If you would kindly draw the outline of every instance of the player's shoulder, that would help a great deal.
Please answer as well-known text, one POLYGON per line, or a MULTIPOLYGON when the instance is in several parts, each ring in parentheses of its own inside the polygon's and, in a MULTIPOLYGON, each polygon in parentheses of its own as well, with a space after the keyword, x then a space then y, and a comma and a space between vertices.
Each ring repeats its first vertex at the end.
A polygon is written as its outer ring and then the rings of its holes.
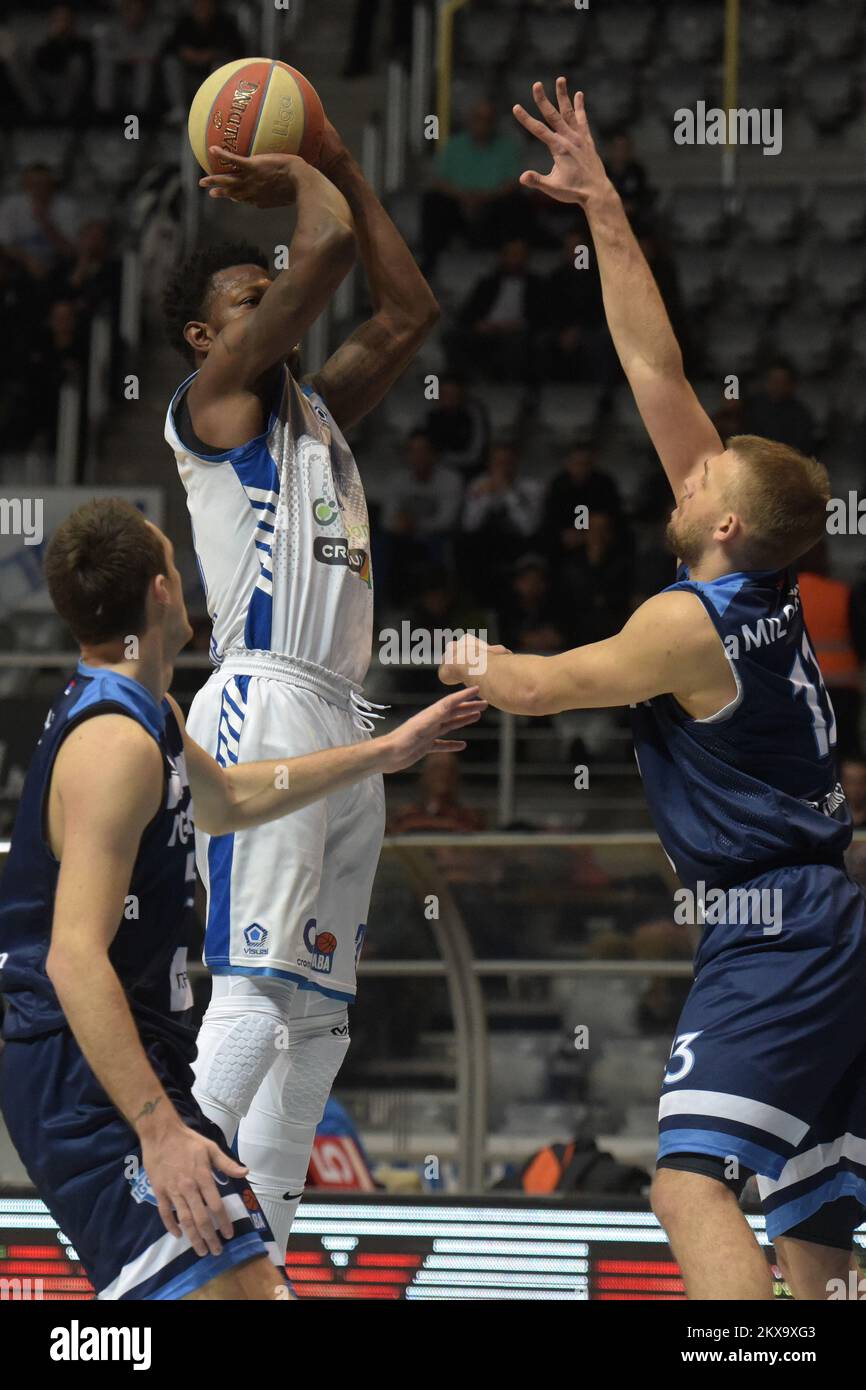
POLYGON ((147 795, 162 777, 163 761, 162 752, 151 730, 130 714, 107 708, 94 711, 90 717, 76 722, 62 742, 55 764, 55 781, 68 790, 83 794, 95 790, 116 795, 138 788, 147 795))
POLYGON ((665 589, 645 600, 636 611, 635 616, 642 613, 647 621, 660 622, 671 622, 678 624, 694 621, 695 615, 705 612, 705 608, 696 592, 692 588, 676 586, 665 589))
POLYGON ((693 589, 676 587, 666 589, 648 598, 636 609, 623 631, 629 635, 674 646, 684 658, 697 655, 718 642, 717 632, 702 600, 693 589))

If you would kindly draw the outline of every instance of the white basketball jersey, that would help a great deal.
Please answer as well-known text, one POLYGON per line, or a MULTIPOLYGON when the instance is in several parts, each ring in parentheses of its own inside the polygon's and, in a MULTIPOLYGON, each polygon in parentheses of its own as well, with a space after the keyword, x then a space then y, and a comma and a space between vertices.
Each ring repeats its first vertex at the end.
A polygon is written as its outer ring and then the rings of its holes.
POLYGON ((282 394, 264 433, 236 448, 205 456, 191 451, 180 439, 174 425, 174 408, 196 373, 181 383, 168 408, 164 437, 174 450, 191 517, 194 544, 213 628, 211 654, 218 665, 227 651, 258 650, 306 660, 361 684, 371 656, 373 599, 367 510, 362 484, 351 450, 320 397, 309 387, 300 385, 284 365, 282 394))

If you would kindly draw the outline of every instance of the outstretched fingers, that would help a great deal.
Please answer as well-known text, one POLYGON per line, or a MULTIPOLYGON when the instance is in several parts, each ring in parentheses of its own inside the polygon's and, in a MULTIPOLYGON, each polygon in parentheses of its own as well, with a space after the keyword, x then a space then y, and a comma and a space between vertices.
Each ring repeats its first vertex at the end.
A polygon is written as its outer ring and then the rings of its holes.
POLYGON ((585 107, 585 99, 583 91, 577 91, 574 96, 573 108, 576 124, 576 128, 583 133, 588 133, 589 129, 588 120, 585 107))
POLYGON ((577 128, 576 112, 568 93, 567 79, 561 76, 556 79, 556 96, 560 114, 567 125, 573 129, 577 128))
POLYGON ((515 104, 513 108, 513 114, 518 121, 527 131, 552 149, 556 137, 552 131, 541 121, 529 114, 521 104, 515 104))
MULTIPOLYGON (((534 99, 539 110, 544 119, 554 132, 562 132, 563 128, 569 124, 560 110, 555 107, 548 97, 544 85, 540 81, 533 84, 532 90, 534 99)), ((559 96, 559 84, 562 83, 565 90, 567 100, 567 88, 564 77, 557 80, 557 92, 559 96)))

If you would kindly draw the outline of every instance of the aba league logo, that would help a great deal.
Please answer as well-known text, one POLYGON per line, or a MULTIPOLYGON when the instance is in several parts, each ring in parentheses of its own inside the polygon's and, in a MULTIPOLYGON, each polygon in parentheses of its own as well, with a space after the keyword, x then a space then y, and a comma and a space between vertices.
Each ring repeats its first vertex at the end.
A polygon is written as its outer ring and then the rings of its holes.
POLYGON ((330 932, 316 932, 316 919, 309 919, 304 929, 304 943, 310 955, 310 963, 312 970, 322 973, 330 974, 333 966, 333 954, 336 949, 338 939, 330 932))

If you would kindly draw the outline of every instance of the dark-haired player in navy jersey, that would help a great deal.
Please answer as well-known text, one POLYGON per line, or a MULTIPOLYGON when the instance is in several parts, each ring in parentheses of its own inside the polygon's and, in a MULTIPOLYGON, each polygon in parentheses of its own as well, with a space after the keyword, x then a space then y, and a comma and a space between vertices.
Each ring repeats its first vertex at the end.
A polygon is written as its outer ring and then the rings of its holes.
POLYGON ((203 1115, 192 1095, 195 1032, 187 1026, 186 925, 194 878, 193 813, 214 834, 263 824, 363 778, 410 765, 432 750, 459 751, 464 745, 446 735, 480 717, 482 702, 460 695, 437 703, 388 735, 293 758, 221 766, 187 736, 178 706, 166 693, 176 655, 191 636, 179 577, 168 540, 128 503, 105 498, 81 507, 59 527, 47 549, 46 573, 52 600, 82 646, 77 671, 51 709, 27 775, 0 892, 0 985, 6 1006, 0 1100, 10 1136, 41 1197, 73 1245, 101 1299, 259 1299, 289 1296, 272 1236, 240 1165, 230 1157, 220 1129, 203 1115))
MULTIPOLYGON (((679 1022, 662 1086, 653 1208, 665 1227, 692 1299, 772 1299, 768 1265, 739 1207, 738 1196, 749 1174, 755 1172, 776 1254, 797 1298, 826 1299, 829 1279, 847 1278, 854 1232, 866 1204, 866 899, 842 864, 852 822, 835 772, 833 711, 805 629, 793 564, 825 531, 829 482, 823 466, 788 447, 753 435, 721 440, 684 376, 680 352, 655 283, 595 149, 580 92, 571 100, 561 77, 554 106, 537 83, 534 94, 543 122, 515 107, 520 123, 545 144, 554 159, 550 174, 525 173, 522 183, 584 207, 598 256, 608 326, 644 421, 675 493, 667 539, 681 560, 675 583, 640 606, 617 636, 551 658, 489 653, 479 692, 494 706, 521 714, 548 714, 568 709, 631 705, 638 762, 658 834, 703 925, 694 984, 679 1022)), ((447 684, 465 680, 483 658, 476 641, 465 639, 448 651, 441 673, 447 684)))

